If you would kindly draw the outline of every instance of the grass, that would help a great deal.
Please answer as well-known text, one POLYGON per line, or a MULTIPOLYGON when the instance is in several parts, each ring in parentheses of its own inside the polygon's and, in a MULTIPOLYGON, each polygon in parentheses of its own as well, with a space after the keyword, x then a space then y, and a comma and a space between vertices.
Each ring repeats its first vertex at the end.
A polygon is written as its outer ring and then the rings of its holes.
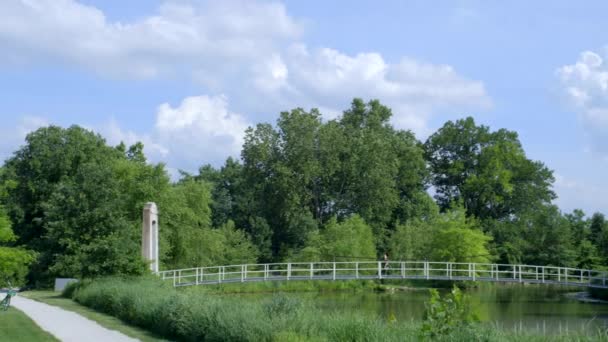
POLYGON ((36 342, 59 341, 48 333, 43 330, 33 321, 29 317, 19 310, 11 307, 6 311, 0 311, 0 341, 23 342, 36 342))
MULTIPOLYGON (((144 342, 149 342, 168 341, 159 337, 148 331, 128 324, 115 317, 93 310, 77 303, 71 299, 62 297, 59 293, 51 291, 28 291, 20 293, 20 296, 26 297, 35 300, 71 311, 96 322, 105 328, 118 331, 130 337, 138 339, 144 342)), ((5 341, 1 337, 1 329, 0 332, 0 341, 5 341)), ((1 323, 1 315, 0 320, 1 323)))
MULTIPOLYGON (((262 300, 252 302, 229 296, 220 296, 214 289, 193 291, 173 289, 170 285, 152 277, 126 279, 112 278, 81 282, 65 293, 80 303, 99 311, 106 313, 170 339, 182 341, 418 341, 421 337, 421 322, 412 321, 398 322, 394 320, 390 321, 355 312, 325 312, 315 307, 313 303, 304 301, 280 293, 276 293, 262 300)), ((583 335, 574 332, 558 336, 542 336, 535 332, 522 332, 504 331, 490 324, 475 324, 456 330, 448 336, 434 336, 432 341, 608 341, 606 332, 598 331, 583 335)))

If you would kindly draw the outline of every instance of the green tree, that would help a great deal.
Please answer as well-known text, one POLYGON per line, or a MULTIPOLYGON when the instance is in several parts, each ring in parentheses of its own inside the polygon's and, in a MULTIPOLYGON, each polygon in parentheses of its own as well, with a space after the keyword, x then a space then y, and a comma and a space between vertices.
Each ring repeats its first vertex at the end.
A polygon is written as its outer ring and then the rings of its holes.
POLYGON ((492 257, 488 249, 488 245, 492 238, 483 233, 474 219, 467 218, 464 209, 456 207, 449 210, 440 216, 434 224, 436 228, 432 235, 429 254, 430 260, 458 262, 470 262, 487 263, 491 261, 492 257))
POLYGON ((605 219, 604 215, 598 212, 597 212, 592 215, 589 225, 590 235, 591 241, 597 245, 600 243, 604 229, 608 229, 608 224, 605 219))
POLYGON ((552 205, 536 209, 523 215, 513 223, 522 232, 526 245, 524 249, 522 262, 534 265, 550 265, 572 267, 576 266, 576 250, 573 244, 572 234, 569 221, 564 217, 556 206, 552 205))
POLYGON ((374 238, 371 227, 365 223, 363 219, 357 215, 354 215, 341 222, 334 218, 330 220, 320 232, 315 231, 310 234, 308 244, 299 254, 298 259, 309 261, 320 260, 333 261, 360 259, 375 260, 377 255, 376 251, 374 238))
POLYGON ((311 232, 335 217, 342 220, 356 214, 360 216, 373 227, 378 246, 384 246, 385 238, 398 221, 404 222, 418 214, 429 215, 433 208, 426 195, 424 185, 427 174, 423 150, 411 132, 394 130, 389 121, 392 111, 375 100, 366 103, 359 99, 354 99, 350 108, 340 118, 323 123, 319 112, 313 109, 309 112, 299 109, 282 113, 275 128, 268 124, 260 124, 247 131, 243 152, 243 185, 247 190, 241 193, 247 200, 247 217, 262 217, 272 230, 272 249, 275 256, 288 255, 289 251, 301 248, 311 232))
POLYGON ((108 146, 100 136, 77 126, 65 129, 51 125, 31 133, 26 138, 26 143, 5 164, 6 172, 1 176, 2 184, 8 184, 4 200, 14 224, 19 243, 39 253, 39 257, 31 268, 30 279, 45 281, 54 276, 66 276, 75 277, 114 274, 139 274, 145 269, 140 255, 141 209, 145 202, 155 200, 170 183, 162 165, 147 165, 143 152, 143 145, 139 143, 127 148, 122 144, 117 147, 108 146))
POLYGON ((572 213, 564 215, 570 224, 570 228, 574 244, 578 246, 585 240, 589 239, 591 234, 590 230, 590 226, 589 221, 585 219, 585 215, 583 211, 579 209, 575 209, 572 213))
POLYGON ((447 209, 453 201, 462 201, 467 213, 482 220, 491 219, 507 219, 522 212, 548 204, 555 196, 551 188, 554 179, 551 171, 540 162, 527 159, 516 132, 503 129, 493 132, 486 126, 477 126, 473 118, 469 117, 455 122, 449 121, 425 142, 426 155, 432 172, 432 182, 437 192, 436 197, 441 207, 447 209))
POLYGON ((24 285, 29 266, 34 261, 36 256, 33 252, 20 247, 10 246, 15 242, 16 238, 12 230, 10 221, 3 208, 0 205, 0 287, 8 286, 9 282, 12 286, 19 286, 24 285))

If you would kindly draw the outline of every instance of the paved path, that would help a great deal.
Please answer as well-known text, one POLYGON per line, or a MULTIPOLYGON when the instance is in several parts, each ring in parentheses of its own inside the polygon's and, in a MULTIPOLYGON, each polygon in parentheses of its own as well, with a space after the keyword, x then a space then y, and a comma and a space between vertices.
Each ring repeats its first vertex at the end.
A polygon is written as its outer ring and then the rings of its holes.
POLYGON ((48 332, 60 340, 66 342, 98 342, 113 341, 120 342, 130 342, 139 341, 116 331, 105 328, 95 322, 73 312, 56 307, 19 296, 14 296, 11 301, 11 305, 22 311, 38 324, 42 329, 48 332))

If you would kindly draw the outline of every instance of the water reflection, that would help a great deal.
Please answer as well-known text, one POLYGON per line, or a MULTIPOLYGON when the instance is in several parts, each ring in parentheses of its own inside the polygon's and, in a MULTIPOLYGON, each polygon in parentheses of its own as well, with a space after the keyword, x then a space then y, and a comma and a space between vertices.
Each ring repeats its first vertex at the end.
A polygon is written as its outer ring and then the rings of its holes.
MULTIPOLYGON (((535 330, 539 332, 552 332, 556 333, 577 330, 583 330, 588 331, 600 328, 608 329, 608 304, 583 303, 564 295, 569 291, 562 288, 532 285, 531 286, 513 285, 503 286, 499 285, 467 290, 476 312, 483 321, 490 322, 501 328, 519 331, 524 330, 535 330)), ((424 311, 424 304, 429 296, 428 291, 423 290, 389 293, 320 293, 309 296, 316 301, 318 307, 328 310, 358 310, 386 318, 393 316, 398 320, 417 320, 422 319, 424 311)))
MULTIPOLYGON (((465 291, 472 301, 474 309, 482 320, 499 328, 515 331, 531 330, 548 334, 552 334, 577 331, 595 331, 600 328, 608 329, 608 304, 584 303, 565 295, 569 292, 581 290, 539 285, 516 285, 489 285, 465 291)), ((428 290, 410 290, 391 293, 357 292, 333 292, 288 294, 296 297, 309 299, 318 307, 324 310, 348 312, 356 310, 381 317, 382 319, 402 321, 419 320, 423 318, 424 306, 429 297, 428 290)), ((267 295, 245 295, 246 297, 259 299, 267 295)))

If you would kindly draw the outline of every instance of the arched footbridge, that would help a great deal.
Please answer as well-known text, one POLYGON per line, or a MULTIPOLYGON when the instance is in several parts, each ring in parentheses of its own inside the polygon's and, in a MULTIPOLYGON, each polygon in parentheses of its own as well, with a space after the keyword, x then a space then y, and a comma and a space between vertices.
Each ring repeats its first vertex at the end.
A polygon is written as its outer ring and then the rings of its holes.
POLYGON ((162 271, 155 273, 162 278, 172 282, 175 287, 183 286, 202 285, 242 282, 276 281, 311 280, 330 280, 413 279, 523 283, 551 284, 586 287, 608 288, 608 275, 606 271, 549 266, 473 263, 416 261, 355 261, 351 262, 305 262, 283 263, 249 264, 203 267, 162 271))

